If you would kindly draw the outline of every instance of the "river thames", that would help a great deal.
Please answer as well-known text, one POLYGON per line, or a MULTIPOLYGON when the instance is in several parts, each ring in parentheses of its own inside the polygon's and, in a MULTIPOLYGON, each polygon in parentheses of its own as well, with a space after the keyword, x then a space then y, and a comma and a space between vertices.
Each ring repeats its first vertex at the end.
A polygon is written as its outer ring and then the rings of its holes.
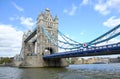
POLYGON ((0 67, 0 79, 120 79, 120 64, 84 64, 80 65, 70 65, 69 67, 63 68, 24 68, 8 67, 0 67))

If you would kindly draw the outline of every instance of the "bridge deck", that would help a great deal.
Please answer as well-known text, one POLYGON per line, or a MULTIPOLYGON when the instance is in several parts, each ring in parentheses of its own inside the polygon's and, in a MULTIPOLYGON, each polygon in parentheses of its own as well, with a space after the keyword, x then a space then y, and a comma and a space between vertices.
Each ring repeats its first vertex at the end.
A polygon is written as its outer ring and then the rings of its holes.
POLYGON ((65 52, 57 53, 49 55, 47 55, 43 56, 44 59, 58 58, 63 58, 76 57, 92 56, 103 55, 119 54, 120 54, 120 43, 115 43, 117 44, 112 44, 108 45, 100 46, 93 48, 89 48, 85 50, 77 50, 65 52))

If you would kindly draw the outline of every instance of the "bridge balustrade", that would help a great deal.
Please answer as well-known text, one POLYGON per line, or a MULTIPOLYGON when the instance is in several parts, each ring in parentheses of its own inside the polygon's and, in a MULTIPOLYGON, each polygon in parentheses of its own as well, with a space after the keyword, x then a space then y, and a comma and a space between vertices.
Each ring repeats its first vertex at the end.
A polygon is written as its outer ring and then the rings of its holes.
MULTIPOLYGON (((90 51, 92 50, 103 49, 109 48, 116 47, 120 46, 120 44, 118 43, 114 44, 107 45, 99 46, 93 48, 89 48, 77 50, 77 52, 90 51)), ((68 51, 70 52, 66 52, 69 53, 74 51, 68 51)))

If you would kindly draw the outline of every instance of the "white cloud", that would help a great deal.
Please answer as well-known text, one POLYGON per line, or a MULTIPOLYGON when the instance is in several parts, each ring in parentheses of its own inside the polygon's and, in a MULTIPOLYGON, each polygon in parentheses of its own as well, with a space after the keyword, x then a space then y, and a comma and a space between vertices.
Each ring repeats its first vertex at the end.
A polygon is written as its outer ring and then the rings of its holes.
POLYGON ((16 4, 15 2, 12 2, 12 4, 17 10, 22 12, 23 10, 24 12, 24 9, 16 4))
POLYGON ((72 16, 73 15, 74 15, 78 7, 76 5, 72 4, 72 8, 70 10, 66 9, 63 10, 64 13, 68 13, 67 14, 72 16))
POLYGON ((18 15, 14 15, 14 16, 9 18, 10 22, 11 21, 19 20, 20 17, 18 15))
POLYGON ((83 0, 81 4, 82 5, 87 5, 89 2, 89 0, 83 0))
POLYGON ((92 5, 94 9, 94 10, 102 14, 102 15, 106 15, 111 13, 112 12, 117 11, 115 12, 120 12, 120 0, 95 0, 97 1, 93 0, 82 0, 81 4, 79 5, 92 5))
POLYGON ((116 18, 116 16, 113 16, 111 17, 106 21, 102 24, 105 26, 110 27, 114 27, 118 25, 119 23, 120 25, 120 18, 116 18))
POLYGON ((94 8, 95 10, 104 15, 106 15, 110 13, 109 9, 108 11, 107 9, 107 5, 103 4, 96 4, 94 8))
POLYGON ((72 8, 70 12, 69 11, 69 15, 74 15, 77 9, 77 7, 73 4, 72 3, 72 8))
POLYGON ((94 8, 94 9, 100 13, 104 15, 106 15, 110 13, 114 10, 115 11, 120 12, 120 0, 105 0, 107 1, 103 0, 98 0, 97 4, 96 2, 94 8))
POLYGON ((120 11, 120 0, 107 0, 106 5, 107 3, 109 8, 110 7, 112 9, 117 9, 115 10, 120 11))
POLYGON ((14 26, 10 25, 0 24, 0 56, 14 56, 16 54, 20 53, 21 46, 22 42, 22 38, 23 32, 21 31, 19 31, 12 27, 14 26))
POLYGON ((31 17, 26 17, 28 18, 23 17, 20 17, 21 24, 24 25, 29 29, 31 29, 35 24, 35 23, 31 17))
POLYGON ((112 44, 120 42, 120 40, 116 38, 114 38, 110 40, 99 44, 97 44, 97 46, 108 45, 108 44, 112 44))
POLYGON ((26 28, 31 30, 33 26, 34 26, 36 22, 34 21, 33 20, 31 17, 26 17, 15 15, 14 16, 9 18, 10 21, 20 20, 20 24, 21 24, 26 27, 26 28))

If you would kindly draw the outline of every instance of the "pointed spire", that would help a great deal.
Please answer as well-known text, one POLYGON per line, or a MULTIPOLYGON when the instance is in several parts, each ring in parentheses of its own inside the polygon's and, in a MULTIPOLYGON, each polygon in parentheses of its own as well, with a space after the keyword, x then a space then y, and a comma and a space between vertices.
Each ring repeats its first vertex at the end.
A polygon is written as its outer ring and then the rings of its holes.
POLYGON ((49 8, 46 8, 46 11, 50 11, 49 8))
POLYGON ((56 14, 55 19, 56 20, 58 20, 58 16, 56 14))
POLYGON ((58 23, 58 19, 57 14, 54 19, 54 21, 58 23))
POLYGON ((50 11, 47 7, 45 10, 45 13, 48 17, 50 15, 50 11))

